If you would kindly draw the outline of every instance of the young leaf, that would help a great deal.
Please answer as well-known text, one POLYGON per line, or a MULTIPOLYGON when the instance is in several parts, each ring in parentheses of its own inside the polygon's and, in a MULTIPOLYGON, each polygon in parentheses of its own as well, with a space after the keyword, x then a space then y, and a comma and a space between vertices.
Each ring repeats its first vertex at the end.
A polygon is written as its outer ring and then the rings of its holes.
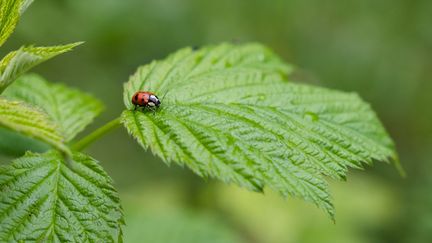
POLYGON ((20 15, 24 12, 33 1, 34 0, 0 0, 0 46, 2 46, 7 39, 12 33, 15 27, 19 20, 20 15))
POLYGON ((35 74, 21 76, 2 94, 8 98, 23 101, 45 111, 54 123, 58 124, 58 129, 67 142, 72 139, 89 124, 90 124, 97 115, 103 110, 103 106, 101 102, 91 96, 79 91, 60 84, 52 84, 48 82, 41 77, 35 74))
POLYGON ((11 52, 3 58, 0 62, 0 93, 2 93, 6 88, 9 85, 17 78, 22 74, 30 69, 35 66, 41 63, 60 54, 64 53, 81 44, 81 42, 66 45, 46 47, 35 47, 31 46, 27 47, 23 47, 16 51, 11 52))
POLYGON ((19 19, 20 14, 21 2, 20 0, 0 0, 0 46, 3 46, 2 45, 11 34, 13 31, 19 19))
POLYGON ((118 196, 112 185, 112 181, 96 160, 84 154, 74 153, 72 160, 64 161, 63 156, 57 152, 51 151, 44 154, 36 154, 28 153, 23 157, 16 160, 10 165, 0 169, 0 241, 5 242, 95 242, 116 242, 121 241, 122 234, 123 216, 118 196))
POLYGON ((362 168, 363 163, 371 163, 373 159, 382 160, 396 156, 391 140, 370 107, 355 94, 286 82, 285 77, 289 69, 276 57, 266 49, 258 45, 246 45, 236 46, 225 44, 195 51, 183 49, 164 60, 155 62, 140 68, 125 86, 124 99, 127 110, 123 112, 122 119, 125 126, 144 148, 149 148, 166 162, 174 161, 182 165, 186 165, 203 177, 214 177, 259 191, 266 185, 286 196, 296 196, 314 203, 334 218, 334 210, 328 190, 328 186, 322 175, 340 179, 345 179, 348 167, 362 168), (131 101, 132 94, 139 90, 150 90, 163 97, 161 107, 155 112, 144 110, 134 110, 131 101))
POLYGON ((10 101, 0 98, 0 126, 8 129, 42 141, 64 152, 69 153, 69 149, 64 144, 64 137, 59 133, 57 125, 50 120, 45 113, 41 111, 20 102, 10 101))

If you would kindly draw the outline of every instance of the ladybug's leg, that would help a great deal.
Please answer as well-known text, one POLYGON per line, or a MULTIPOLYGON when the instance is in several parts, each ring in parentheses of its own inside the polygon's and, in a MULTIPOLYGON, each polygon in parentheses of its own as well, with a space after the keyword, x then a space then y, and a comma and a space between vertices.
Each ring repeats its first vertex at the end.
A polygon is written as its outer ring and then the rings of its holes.
POLYGON ((145 108, 139 105, 135 105, 134 107, 134 111, 143 111, 144 109, 145 108))
POLYGON ((153 113, 153 115, 155 115, 155 111, 156 111, 155 107, 147 106, 143 108, 145 109, 145 110, 153 113))
POLYGON ((152 111, 153 115, 157 114, 156 113, 156 108, 154 107, 150 107, 149 110, 152 111))

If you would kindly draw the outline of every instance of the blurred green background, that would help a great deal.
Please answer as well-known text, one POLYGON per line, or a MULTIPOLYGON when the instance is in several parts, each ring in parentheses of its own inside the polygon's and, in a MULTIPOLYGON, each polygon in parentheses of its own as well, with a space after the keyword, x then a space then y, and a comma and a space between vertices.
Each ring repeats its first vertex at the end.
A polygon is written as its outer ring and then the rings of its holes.
POLYGON ((119 115, 122 110, 122 85, 137 67, 185 46, 197 46, 225 41, 257 41, 266 44, 288 61, 301 67, 301 77, 313 84, 348 91, 356 91, 372 105, 396 142, 402 162, 409 176, 405 179, 401 179, 393 167, 381 162, 365 171, 351 171, 347 182, 330 182, 337 212, 335 224, 314 206, 295 199, 284 200, 274 193, 266 190, 265 195, 253 193, 212 180, 205 181, 192 174, 188 169, 175 166, 168 167, 159 159, 144 151, 121 129, 107 136, 90 147, 87 152, 99 160, 114 180, 121 197, 126 217, 125 242, 250 242, 254 243, 311 242, 432 242, 432 0, 326 0, 250 0, 246 1, 226 0, 213 1, 193 0, 44 0, 37 0, 25 13, 16 31, 1 50, 1 55, 24 44, 51 45, 84 40, 86 44, 33 70, 51 81, 65 83, 93 94, 106 104, 107 109, 87 132, 119 115))

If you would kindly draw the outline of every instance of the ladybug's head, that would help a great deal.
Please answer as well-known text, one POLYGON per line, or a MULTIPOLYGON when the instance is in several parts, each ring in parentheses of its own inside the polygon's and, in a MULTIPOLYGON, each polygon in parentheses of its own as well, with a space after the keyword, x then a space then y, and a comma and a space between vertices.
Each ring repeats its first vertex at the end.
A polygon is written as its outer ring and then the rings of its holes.
POLYGON ((154 106, 159 107, 161 103, 160 100, 156 95, 152 94, 149 97, 148 102, 148 106, 154 106))

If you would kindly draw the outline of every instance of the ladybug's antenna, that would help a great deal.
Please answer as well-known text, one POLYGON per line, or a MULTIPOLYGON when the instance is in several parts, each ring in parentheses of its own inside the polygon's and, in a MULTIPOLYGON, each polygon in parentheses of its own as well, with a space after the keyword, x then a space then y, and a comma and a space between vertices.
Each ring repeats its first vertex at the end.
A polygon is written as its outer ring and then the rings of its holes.
POLYGON ((166 91, 162 97, 161 102, 162 104, 163 102, 165 97, 170 90, 167 90, 167 93, 166 91))
POLYGON ((161 103, 163 101, 167 93, 167 91, 163 96, 161 100, 161 103))

